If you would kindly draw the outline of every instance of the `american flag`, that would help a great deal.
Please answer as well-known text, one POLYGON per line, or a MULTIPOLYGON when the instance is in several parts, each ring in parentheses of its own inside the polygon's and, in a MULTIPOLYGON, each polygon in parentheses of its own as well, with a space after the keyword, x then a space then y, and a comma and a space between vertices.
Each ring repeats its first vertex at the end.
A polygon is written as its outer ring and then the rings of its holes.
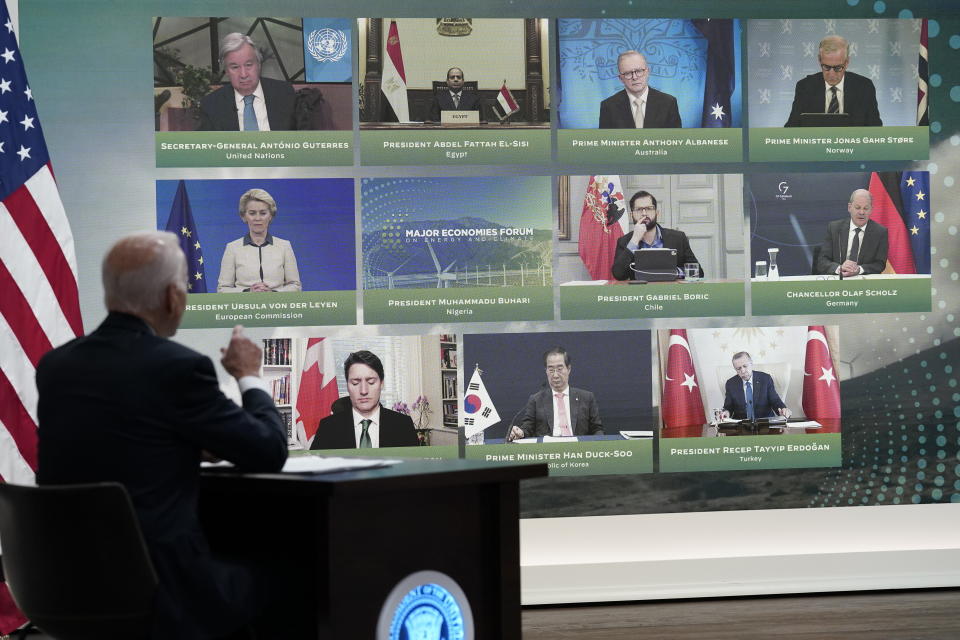
POLYGON ((34 380, 35 368, 41 356, 51 348, 83 333, 78 297, 77 272, 72 235, 56 186, 35 105, 17 44, 13 26, 5 2, 0 2, 0 166, 0 302, 0 428, 0 480, 22 484, 32 484, 35 478, 36 464, 37 394, 34 380))

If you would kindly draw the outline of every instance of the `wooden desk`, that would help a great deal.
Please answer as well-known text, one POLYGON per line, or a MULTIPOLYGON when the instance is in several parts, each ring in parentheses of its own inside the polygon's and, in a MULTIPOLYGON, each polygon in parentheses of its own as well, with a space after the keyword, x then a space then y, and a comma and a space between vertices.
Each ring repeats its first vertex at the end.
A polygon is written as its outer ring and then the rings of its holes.
POLYGON ((374 639, 382 605, 395 585, 413 572, 436 570, 452 578, 463 590, 471 606, 476 639, 521 640, 518 499, 519 480, 547 475, 547 464, 516 465, 463 460, 433 461, 410 460, 389 468, 321 475, 242 474, 206 471, 202 479, 199 511, 211 547, 218 553, 270 563, 270 571, 297 600, 289 609, 296 612, 290 626, 301 631, 299 638, 374 639))

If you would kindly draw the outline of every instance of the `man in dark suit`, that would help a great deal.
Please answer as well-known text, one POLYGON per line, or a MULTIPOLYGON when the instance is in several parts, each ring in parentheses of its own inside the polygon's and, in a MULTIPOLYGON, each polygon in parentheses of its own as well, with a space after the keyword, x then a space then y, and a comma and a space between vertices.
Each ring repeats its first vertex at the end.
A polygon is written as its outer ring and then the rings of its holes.
POLYGON ((737 374, 726 381, 725 388, 725 398, 723 408, 723 419, 752 420, 777 416, 790 417, 791 413, 783 402, 775 389, 772 377, 765 372, 753 370, 752 358, 748 352, 740 351, 733 356, 732 362, 737 374))
POLYGON ((220 638, 244 626, 256 613, 263 598, 250 568, 216 559, 208 547, 196 515, 201 454, 223 458, 248 471, 273 472, 280 470, 287 456, 286 429, 260 376, 261 350, 236 327, 220 362, 241 388, 243 408, 222 394, 211 359, 168 339, 176 332, 185 308, 187 269, 176 235, 166 232, 146 232, 122 238, 108 253, 103 263, 103 280, 108 317, 95 331, 48 352, 37 366, 39 437, 39 485, 118 481, 129 491, 160 583, 153 638, 220 638))
POLYGON ((833 221, 828 224, 827 233, 819 252, 814 270, 816 274, 850 276, 874 274, 883 272, 886 266, 888 251, 888 233, 885 227, 869 219, 872 211, 872 198, 869 190, 859 189, 852 192, 848 207, 849 218, 833 221))
MULTIPOLYGON (((676 250, 677 276, 682 275, 684 263, 699 263, 690 246, 686 235, 680 231, 663 227, 657 224, 658 215, 657 200, 653 195, 642 190, 634 194, 630 200, 631 216, 635 226, 632 233, 621 236, 618 240, 612 270, 613 277, 618 280, 639 279, 630 266, 634 259, 634 251, 646 248, 667 248, 676 250)), ((704 277, 702 266, 699 267, 699 277, 704 277)))
POLYGON ((478 111, 480 107, 480 99, 476 92, 464 88, 464 75, 462 70, 456 67, 452 67, 448 70, 446 79, 447 89, 435 92, 430 108, 429 116, 431 121, 438 122, 441 118, 441 111, 457 110, 462 111, 478 111))
POLYGON ((849 63, 849 45, 843 37, 833 35, 825 37, 819 44, 819 60, 822 72, 809 75, 799 81, 796 85, 792 109, 785 127, 801 126, 801 113, 849 113, 845 126, 882 126, 877 103, 875 87, 870 79, 846 70, 849 63))
POLYGON ((295 130, 295 93, 289 83, 260 77, 262 56, 251 37, 240 33, 230 33, 221 40, 219 55, 221 66, 226 72, 231 85, 219 88, 201 99, 199 130, 210 131, 295 130))
POLYGON ((362 350, 350 354, 344 363, 344 371, 351 407, 349 411, 345 410, 335 413, 321 420, 311 445, 310 450, 331 449, 419 446, 419 439, 410 416, 393 411, 380 405, 380 399, 384 376, 384 369, 381 361, 374 353, 362 350))
POLYGON ((682 128, 676 97, 657 90, 648 85, 650 70, 644 55, 636 51, 626 51, 618 57, 618 75, 625 89, 600 102, 599 129, 634 128, 682 128))
POLYGON ((523 412, 519 426, 513 425, 507 435, 508 441, 526 437, 600 435, 604 433, 598 405, 592 392, 570 387, 568 383, 572 368, 569 355, 563 347, 555 347, 544 353, 544 361, 549 388, 540 391, 530 396, 523 412))

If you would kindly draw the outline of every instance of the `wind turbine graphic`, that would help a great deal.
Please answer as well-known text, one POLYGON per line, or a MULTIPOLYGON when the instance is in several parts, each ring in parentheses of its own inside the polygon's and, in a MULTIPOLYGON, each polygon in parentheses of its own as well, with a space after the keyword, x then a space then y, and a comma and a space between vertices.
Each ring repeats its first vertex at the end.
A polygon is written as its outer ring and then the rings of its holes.
POLYGON ((455 260, 450 263, 446 268, 441 269, 441 266, 436 254, 431 244, 425 241, 429 252, 436 269, 437 284, 437 288, 448 288, 451 281, 455 281, 457 277, 455 273, 449 273, 449 270, 455 265, 455 260))
POLYGON ((393 276, 408 262, 412 259, 412 256, 403 262, 393 270, 389 271, 384 270, 377 267, 372 267, 376 270, 382 273, 386 274, 388 282, 388 289, 394 289, 394 283, 393 276))

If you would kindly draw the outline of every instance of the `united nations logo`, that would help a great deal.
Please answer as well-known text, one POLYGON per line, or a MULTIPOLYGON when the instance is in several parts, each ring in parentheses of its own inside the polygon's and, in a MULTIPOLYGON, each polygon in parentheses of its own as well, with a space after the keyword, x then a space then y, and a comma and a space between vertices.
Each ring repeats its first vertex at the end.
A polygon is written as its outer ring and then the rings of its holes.
POLYGON ((472 613, 464 592, 451 577, 435 571, 420 571, 407 576, 394 587, 384 604, 379 617, 376 640, 474 640, 472 613))
POLYGON ((347 34, 341 30, 323 28, 310 32, 307 41, 307 48, 313 58, 319 62, 335 62, 341 60, 348 50, 350 42, 347 34))

